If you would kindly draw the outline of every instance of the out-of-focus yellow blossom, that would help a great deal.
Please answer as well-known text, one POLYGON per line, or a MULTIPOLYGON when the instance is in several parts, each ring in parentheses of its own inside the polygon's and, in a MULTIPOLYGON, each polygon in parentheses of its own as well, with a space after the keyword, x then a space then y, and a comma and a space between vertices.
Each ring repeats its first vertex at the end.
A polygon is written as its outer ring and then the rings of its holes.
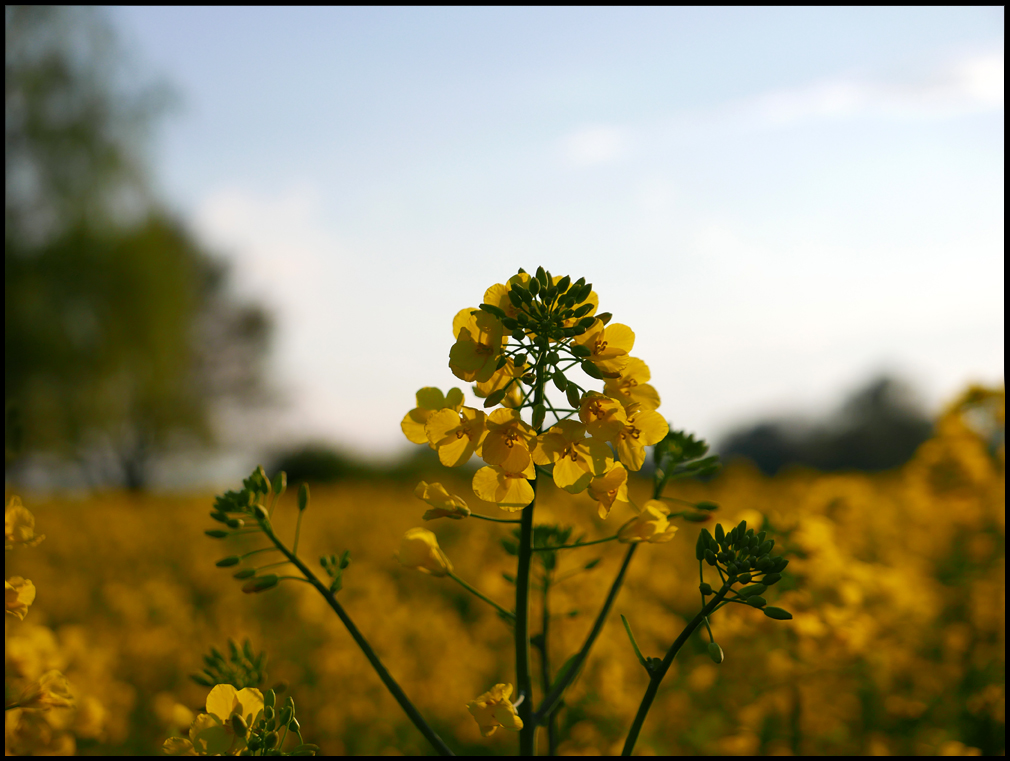
POLYGON ((670 432, 669 424, 659 413, 653 410, 641 408, 633 405, 627 409, 627 421, 625 427, 619 432, 614 440, 619 458, 630 470, 637 471, 643 466, 645 459, 645 447, 657 444, 670 432))
POLYGON ((604 325, 599 319, 583 334, 574 339, 574 344, 586 347, 590 352, 590 356, 586 358, 604 372, 621 372, 630 361, 629 354, 634 344, 635 337, 634 333, 628 326, 621 324, 604 325))
POLYGON ((482 500, 495 503, 502 509, 513 512, 521 509, 533 501, 534 491, 528 480, 535 477, 535 470, 533 462, 529 461, 525 469, 520 472, 507 471, 497 466, 486 466, 479 469, 473 477, 472 487, 476 495, 482 500))
POLYGON ((486 422, 487 433, 483 441, 481 455, 485 462, 509 472, 518 473, 526 470, 531 462, 530 446, 536 437, 535 431, 521 419, 519 412, 513 409, 497 409, 490 414, 486 422))
POLYGON ((36 681, 23 691, 17 701, 17 706, 24 710, 40 710, 44 711, 56 708, 66 708, 73 707, 75 702, 66 677, 58 670, 53 669, 46 672, 36 681))
POLYGON ((469 702, 466 707, 479 725, 481 735, 485 737, 492 735, 499 727, 509 730, 517 731, 523 728, 523 723, 518 716, 515 708, 510 699, 513 689, 512 684, 496 684, 492 689, 469 702))
POLYGON ((19 496, 12 496, 5 509, 5 550, 10 550, 19 547, 34 547, 43 540, 44 536, 35 534, 35 519, 31 512, 23 506, 19 496))
MULTIPOLYGON (((512 379, 522 377, 526 366, 516 367, 511 357, 507 357, 505 366, 495 371, 487 381, 474 384, 473 389, 475 395, 479 398, 485 398, 497 391, 507 386, 512 379)), ((521 403, 523 395, 521 383, 517 382, 512 383, 501 403, 502 407, 517 408, 521 403)))
POLYGON ((656 410, 660 405, 660 396, 654 387, 646 382, 651 379, 651 374, 645 362, 639 358, 629 357, 628 363, 620 372, 620 378, 606 380, 604 392, 609 396, 619 400, 626 407, 637 403, 646 409, 656 410))
POLYGON ((584 395, 580 405, 579 416, 590 436, 605 441, 615 441, 617 436, 627 427, 627 417, 624 408, 620 402, 608 396, 595 392, 589 392, 584 395))
POLYGON ((486 415, 481 411, 463 406, 459 411, 448 409, 439 410, 431 415, 425 425, 426 437, 438 454, 440 462, 446 466, 453 467, 465 464, 481 444, 486 433, 486 415))
POLYGON ((451 348, 449 366, 453 373, 461 379, 470 382, 486 382, 491 378, 497 368, 497 362, 501 352, 504 336, 504 329, 500 320, 488 313, 480 310, 467 309, 457 314, 453 324, 456 342, 451 348))
POLYGON ((429 504, 432 509, 426 511, 422 517, 426 521, 444 517, 459 520, 467 517, 472 513, 462 498, 448 492, 441 483, 429 484, 421 480, 415 489, 415 496, 429 504))
POLYGON ((444 409, 459 411, 463 404, 464 398, 462 391, 455 387, 451 389, 444 396, 440 389, 432 387, 426 387, 419 390, 416 394, 417 407, 409 411, 401 422, 401 428, 407 439, 416 444, 430 443, 425 433, 425 424, 434 412, 444 409))
POLYGON ((193 711, 178 701, 174 695, 168 692, 161 692, 156 695, 153 702, 153 706, 155 714, 165 727, 178 730, 188 728, 195 719, 193 711))
POLYGON ((557 486, 573 494, 586 490, 594 477, 602 475, 614 464, 611 451, 604 441, 585 437, 586 426, 573 420, 562 420, 546 432, 540 435, 532 452, 534 463, 544 466, 554 465, 553 478, 557 486))
POLYGON ((34 602, 36 595, 35 587, 30 580, 15 576, 5 581, 5 607, 6 613, 16 617, 23 621, 30 605, 34 602))
POLYGON ((179 738, 170 738, 163 744, 163 752, 169 755, 236 755, 246 748, 246 740, 235 733, 232 717, 237 716, 242 718, 247 727, 252 725, 264 709, 263 694, 256 688, 244 688, 240 691, 230 684, 219 684, 212 688, 206 702, 206 712, 197 716, 189 730, 189 739, 179 738))
POLYGON ((441 549, 433 532, 423 528, 418 527, 409 529, 403 536, 397 558, 403 566, 424 572, 437 577, 442 577, 453 571, 452 563, 441 549))
POLYGON ((628 503, 628 472, 621 463, 615 463, 607 472, 602 475, 594 477, 588 487, 589 495, 598 502, 598 513, 600 518, 606 519, 615 503, 628 503))
POLYGON ((649 500, 644 506, 641 513, 624 524, 618 532, 618 541, 624 543, 648 542, 653 543, 664 543, 673 539, 678 529, 668 519, 669 511, 662 501, 656 500, 649 500))

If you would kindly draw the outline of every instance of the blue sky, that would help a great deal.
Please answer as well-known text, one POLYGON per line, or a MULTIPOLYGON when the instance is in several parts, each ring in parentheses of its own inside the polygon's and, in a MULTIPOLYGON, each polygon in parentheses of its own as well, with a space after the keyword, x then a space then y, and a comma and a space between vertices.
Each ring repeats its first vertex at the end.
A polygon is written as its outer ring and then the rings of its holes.
POLYGON ((176 86, 182 106, 158 131, 153 160, 162 193, 208 244, 234 262, 238 289, 270 304, 279 321, 272 373, 286 404, 272 435, 334 440, 368 453, 391 453, 403 444, 398 424, 420 385, 461 386, 446 367, 452 316, 522 265, 594 281, 604 307, 637 332, 635 354, 649 363, 668 419, 710 438, 769 411, 816 411, 880 370, 901 372, 916 381, 933 407, 971 380, 997 382, 1003 378, 1004 9, 280 9, 120 8, 111 11, 144 76, 157 74, 176 86))

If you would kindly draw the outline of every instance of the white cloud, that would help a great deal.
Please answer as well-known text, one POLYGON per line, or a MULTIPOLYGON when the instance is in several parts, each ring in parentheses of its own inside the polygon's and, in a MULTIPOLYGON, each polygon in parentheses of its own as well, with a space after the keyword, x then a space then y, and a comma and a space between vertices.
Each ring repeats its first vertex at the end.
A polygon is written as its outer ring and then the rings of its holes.
POLYGON ((581 128, 562 139, 563 156, 574 166, 588 166, 609 163, 619 159, 626 155, 628 143, 626 131, 612 126, 594 125, 581 128))
POLYGON ((905 118, 940 118, 1001 109, 1004 101, 1004 55, 1002 51, 950 61, 939 69, 919 78, 902 80, 842 78, 814 83, 808 86, 771 91, 733 104, 724 109, 726 115, 770 126, 782 126, 809 120, 844 118, 862 116, 881 116, 905 118))

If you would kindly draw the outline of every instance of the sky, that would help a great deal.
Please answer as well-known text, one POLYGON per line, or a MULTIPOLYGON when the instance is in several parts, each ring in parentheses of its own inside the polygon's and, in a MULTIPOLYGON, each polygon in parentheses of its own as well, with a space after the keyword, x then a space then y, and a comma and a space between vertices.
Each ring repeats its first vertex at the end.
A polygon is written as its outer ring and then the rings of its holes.
POLYGON ((160 193, 212 250, 232 263, 237 293, 266 303, 277 321, 270 376, 281 403, 265 441, 332 441, 365 456, 384 456, 408 448, 398 426, 420 386, 465 387, 447 368, 452 316, 479 303, 487 286, 538 266, 593 282, 603 309, 636 331, 635 355, 647 361, 670 423, 715 440, 732 428, 772 414, 824 410, 880 372, 898 373, 913 381, 934 411, 969 382, 998 383, 1004 378, 1004 13, 1002 8, 834 9, 130 8, 111 10, 141 77, 159 77, 175 87, 180 106, 160 125, 151 159, 160 193))

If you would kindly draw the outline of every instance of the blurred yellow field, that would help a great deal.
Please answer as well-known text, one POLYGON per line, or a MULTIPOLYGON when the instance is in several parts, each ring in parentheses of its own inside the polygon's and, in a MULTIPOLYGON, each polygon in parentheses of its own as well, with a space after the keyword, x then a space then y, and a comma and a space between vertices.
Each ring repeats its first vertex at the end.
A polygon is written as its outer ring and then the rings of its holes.
MULTIPOLYGON (((686 482, 672 492, 685 499, 717 501, 716 520, 728 526, 743 518, 775 532, 792 563, 768 602, 788 607, 796 617, 783 625, 739 605, 715 615, 712 628, 727 657, 717 667, 697 632, 676 660, 644 729, 637 752, 671 754, 892 753, 949 754, 1003 751, 1005 712, 1005 486, 1003 441, 993 447, 983 412, 955 408, 938 423, 938 432, 901 471, 882 475, 823 475, 799 470, 768 479, 745 466, 732 466, 709 483, 686 482)), ((67 675, 78 707, 45 712, 7 711, 6 750, 10 752, 156 753, 165 737, 183 732, 208 693, 189 679, 209 647, 246 637, 267 654, 268 684, 284 680, 295 698, 304 736, 328 754, 429 752, 323 599, 305 584, 289 583, 259 595, 244 595, 229 571, 213 563, 242 545, 238 538, 219 543, 204 536, 212 496, 131 496, 121 493, 45 499, 22 495, 46 540, 34 548, 6 553, 6 575, 31 579, 39 593, 23 622, 6 615, 6 704, 31 680, 56 667, 67 675)), ((423 507, 409 486, 344 485, 316 489, 303 526, 303 558, 350 549, 352 558, 339 598, 422 713, 457 752, 514 754, 514 734, 482 738, 464 705, 491 684, 512 680, 511 633, 495 612, 451 582, 405 570, 393 559, 402 533, 420 522, 423 507)), ((560 715, 562 753, 617 753, 647 682, 617 616, 627 616, 646 655, 659 655, 698 607, 696 526, 686 524, 671 543, 641 547, 605 628, 560 715)), ((621 548, 608 544, 562 553, 560 574, 602 556, 601 564, 553 587, 551 659, 554 670, 580 646, 621 559, 621 548)), ((510 527, 471 520, 428 522, 459 575, 507 608, 514 589, 503 577, 515 563, 497 546, 510 527)), ((538 507, 538 521, 573 525, 602 536, 629 516, 614 514, 604 526, 590 500, 549 489, 538 507)), ((281 532, 292 532, 295 498, 289 492, 274 522, 281 532)), ((648 483, 632 482, 633 499, 647 499, 648 483)), ((1002 425, 1002 397, 987 422, 1002 425)), ((474 509, 493 515, 494 505, 474 509)))

